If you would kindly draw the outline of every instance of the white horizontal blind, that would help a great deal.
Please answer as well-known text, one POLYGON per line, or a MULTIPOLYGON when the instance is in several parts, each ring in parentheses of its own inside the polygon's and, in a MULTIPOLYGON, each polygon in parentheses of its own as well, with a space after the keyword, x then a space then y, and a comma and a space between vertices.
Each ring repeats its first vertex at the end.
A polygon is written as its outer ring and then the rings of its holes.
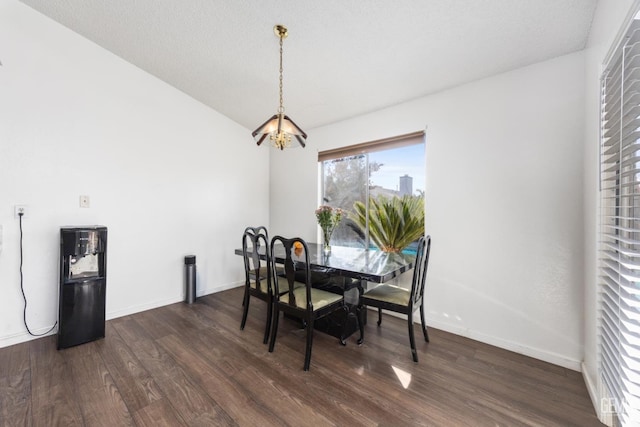
POLYGON ((626 34, 625 41, 613 55, 602 76, 601 135, 601 227, 599 283, 599 358, 600 375, 610 397, 601 407, 606 410, 615 412, 622 426, 640 426, 640 21, 633 20, 626 34))

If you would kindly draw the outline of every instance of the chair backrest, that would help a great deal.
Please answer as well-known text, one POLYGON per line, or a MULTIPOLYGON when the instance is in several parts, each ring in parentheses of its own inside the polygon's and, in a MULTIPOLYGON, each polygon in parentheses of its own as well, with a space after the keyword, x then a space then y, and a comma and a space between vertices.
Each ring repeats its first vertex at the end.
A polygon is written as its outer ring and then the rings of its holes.
POLYGON ((245 269, 246 283, 253 279, 256 284, 256 289, 260 292, 267 293, 271 293, 271 261, 269 251, 267 232, 265 227, 262 226, 258 227, 247 227, 243 233, 242 246, 245 269), (261 271, 262 266, 266 267, 263 271, 267 272, 266 277, 261 271), (260 258, 265 256, 265 261, 260 258))
POLYGON ((416 256, 416 262, 413 275, 412 283, 410 304, 415 307, 421 304, 423 296, 429 259, 431 243, 431 238, 429 235, 423 236, 419 239, 416 256))
POLYGON ((268 242, 269 239, 268 236, 267 228, 264 226, 259 226, 257 227, 247 227, 245 228, 245 232, 249 231, 256 235, 260 234, 264 234, 264 235, 268 242))
MULTIPOLYGON (((288 305, 296 309, 300 309, 296 304, 296 298, 294 292, 294 281, 303 282, 306 286, 306 290, 305 294, 306 302, 305 306, 307 310, 313 310, 311 299, 311 285, 310 262, 308 247, 306 243, 303 239, 297 237, 293 238, 285 238, 281 236, 276 236, 271 240, 270 249, 271 259, 276 260, 277 245, 282 245, 285 254, 283 268, 284 266, 284 276, 289 284, 288 297, 288 305)), ((276 295, 280 294, 278 287, 278 281, 274 281, 276 295)), ((272 276, 275 275, 275 262, 273 262, 272 269, 272 276)))

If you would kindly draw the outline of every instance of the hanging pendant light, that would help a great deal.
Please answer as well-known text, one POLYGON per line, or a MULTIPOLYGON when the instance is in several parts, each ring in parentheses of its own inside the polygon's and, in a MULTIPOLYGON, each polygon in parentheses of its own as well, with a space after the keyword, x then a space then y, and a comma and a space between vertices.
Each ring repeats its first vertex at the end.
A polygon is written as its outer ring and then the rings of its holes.
POLYGON ((267 137, 271 145, 281 150, 290 146, 293 138, 303 147, 305 146, 307 134, 294 123, 288 116, 284 114, 283 97, 283 68, 282 64, 283 44, 283 40, 287 37, 288 33, 287 28, 282 25, 276 25, 274 28, 275 35, 279 37, 280 53, 279 84, 279 105, 278 112, 251 133, 259 146, 267 137))

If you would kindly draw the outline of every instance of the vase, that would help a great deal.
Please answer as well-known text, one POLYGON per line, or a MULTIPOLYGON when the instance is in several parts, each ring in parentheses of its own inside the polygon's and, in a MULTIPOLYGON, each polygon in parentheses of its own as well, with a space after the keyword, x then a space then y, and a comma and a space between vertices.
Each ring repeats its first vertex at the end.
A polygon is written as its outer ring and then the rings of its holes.
POLYGON ((323 232, 324 241, 323 242, 323 249, 325 253, 329 253, 331 250, 330 240, 331 238, 331 231, 325 229, 323 232))

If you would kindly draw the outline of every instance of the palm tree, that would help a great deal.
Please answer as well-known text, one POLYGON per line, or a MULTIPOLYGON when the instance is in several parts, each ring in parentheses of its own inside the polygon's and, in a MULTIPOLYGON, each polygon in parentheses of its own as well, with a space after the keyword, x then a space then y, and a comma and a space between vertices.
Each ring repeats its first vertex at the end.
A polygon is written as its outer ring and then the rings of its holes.
MULTIPOLYGON (((395 196, 390 199, 382 195, 375 198, 369 198, 369 235, 374 244, 386 252, 399 252, 423 235, 425 226, 424 203, 424 197, 407 195, 400 197, 395 196)), ((354 204, 354 212, 348 215, 354 221, 363 232, 367 230, 367 211, 364 203, 357 200, 354 204)))

